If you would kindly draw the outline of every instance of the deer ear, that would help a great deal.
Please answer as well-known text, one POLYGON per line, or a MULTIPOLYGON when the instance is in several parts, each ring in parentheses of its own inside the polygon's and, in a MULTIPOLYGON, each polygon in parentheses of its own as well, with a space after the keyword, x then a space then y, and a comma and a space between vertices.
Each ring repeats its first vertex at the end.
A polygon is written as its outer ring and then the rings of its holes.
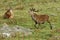
POLYGON ((35 10, 35 12, 39 12, 39 10, 35 10))

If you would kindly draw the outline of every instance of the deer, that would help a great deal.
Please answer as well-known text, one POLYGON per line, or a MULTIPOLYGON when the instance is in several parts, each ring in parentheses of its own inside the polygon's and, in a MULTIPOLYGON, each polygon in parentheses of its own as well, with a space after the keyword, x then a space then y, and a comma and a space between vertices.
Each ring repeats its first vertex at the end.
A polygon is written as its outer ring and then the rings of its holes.
POLYGON ((3 14, 4 19, 9 19, 13 18, 14 15, 13 14, 12 8, 10 8, 5 12, 4 16, 3 14))
POLYGON ((39 15, 35 13, 39 11, 40 10, 35 10, 35 8, 30 8, 29 12, 28 10, 30 17, 31 15, 32 20, 35 22, 34 27, 36 28, 40 28, 35 25, 39 24, 37 25, 44 24, 46 22, 48 22, 50 26, 50 29, 52 29, 52 26, 49 20, 49 16, 45 14, 41 15, 42 14, 39 15))

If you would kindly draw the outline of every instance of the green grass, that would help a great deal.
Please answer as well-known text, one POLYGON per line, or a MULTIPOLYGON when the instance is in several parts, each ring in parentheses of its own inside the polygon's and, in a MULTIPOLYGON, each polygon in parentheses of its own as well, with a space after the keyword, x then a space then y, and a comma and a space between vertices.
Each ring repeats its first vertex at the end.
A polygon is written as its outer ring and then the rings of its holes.
MULTIPOLYGON (((29 8, 33 7, 37 9, 39 9, 39 12, 37 14, 48 14, 50 16, 50 21, 51 23, 54 23, 53 30, 52 31, 50 30, 49 25, 47 22, 43 25, 42 26, 47 26, 42 28, 42 29, 31 29, 34 30, 33 34, 29 36, 26 37, 24 37, 24 40, 49 40, 52 36, 57 36, 60 35, 59 32, 56 32, 56 29, 60 29, 60 0, 56 0, 55 2, 54 0, 18 0, 18 1, 17 0, 0 0, 0 27, 3 23, 7 23, 8 25, 13 25, 14 26, 14 25, 19 25, 27 28, 34 28, 34 23, 31 18, 28 12, 29 11, 29 8), (13 19, 3 19, 3 15, 6 11, 5 9, 9 8, 10 5, 13 8, 14 18, 13 19), (55 17, 54 16, 51 16, 51 14, 55 14, 55 15, 58 15, 55 17), (18 7, 19 9, 17 9, 18 7), (55 26, 55 27, 54 26, 55 26)), ((14 38, 12 37, 12 38, 5 38, 0 40, 23 40, 23 37, 20 37, 18 36, 14 38)), ((41 27, 41 26, 40 26, 41 27)), ((53 39, 52 40, 53 40, 53 39)))

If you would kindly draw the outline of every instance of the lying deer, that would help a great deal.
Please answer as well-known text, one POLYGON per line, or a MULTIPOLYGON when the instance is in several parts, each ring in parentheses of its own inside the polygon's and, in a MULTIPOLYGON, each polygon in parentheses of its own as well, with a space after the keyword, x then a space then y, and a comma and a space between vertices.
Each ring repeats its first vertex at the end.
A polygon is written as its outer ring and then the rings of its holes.
POLYGON ((31 10, 30 8, 29 14, 31 15, 32 19, 35 23, 36 24, 34 25, 37 29, 36 25, 39 24, 37 25, 44 24, 46 22, 48 22, 50 26, 50 29, 52 29, 52 26, 49 20, 49 16, 44 14, 45 15, 39 15, 34 12, 39 12, 33 8, 31 10))
POLYGON ((9 18, 13 18, 13 13, 11 8, 9 8, 6 12, 5 11, 4 18, 9 19, 9 18))

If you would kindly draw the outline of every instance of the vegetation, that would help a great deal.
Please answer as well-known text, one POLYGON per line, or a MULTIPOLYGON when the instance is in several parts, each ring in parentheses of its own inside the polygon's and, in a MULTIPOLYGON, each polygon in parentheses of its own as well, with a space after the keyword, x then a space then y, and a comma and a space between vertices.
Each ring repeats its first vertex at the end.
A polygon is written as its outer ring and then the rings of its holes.
POLYGON ((14 38, 15 37, 7 38, 2 38, 0 37, 1 40, 56 40, 60 40, 59 38, 60 32, 59 33, 60 29, 60 17, 59 19, 60 15, 60 0, 0 0, 0 26, 4 23, 6 23, 11 26, 18 25, 28 28, 33 28, 30 30, 34 30, 34 32, 32 32, 33 34, 26 37, 19 37, 18 35, 14 38), (45 14, 49 15, 51 24, 52 24, 53 28, 51 31, 48 26, 49 26, 47 22, 46 23, 41 25, 39 29, 35 29, 34 27, 34 23, 32 19, 31 18, 31 17, 28 12, 31 7, 33 7, 39 10, 40 11, 36 14, 45 14), (7 10, 6 9, 10 8, 8 7, 12 7, 13 8, 14 18, 12 19, 3 19, 3 15, 7 10), (44 28, 44 26, 45 26, 45 27, 44 28), (59 30, 58 31, 58 29, 59 29, 59 30), (53 38, 54 38, 55 39, 53 39, 53 38))

